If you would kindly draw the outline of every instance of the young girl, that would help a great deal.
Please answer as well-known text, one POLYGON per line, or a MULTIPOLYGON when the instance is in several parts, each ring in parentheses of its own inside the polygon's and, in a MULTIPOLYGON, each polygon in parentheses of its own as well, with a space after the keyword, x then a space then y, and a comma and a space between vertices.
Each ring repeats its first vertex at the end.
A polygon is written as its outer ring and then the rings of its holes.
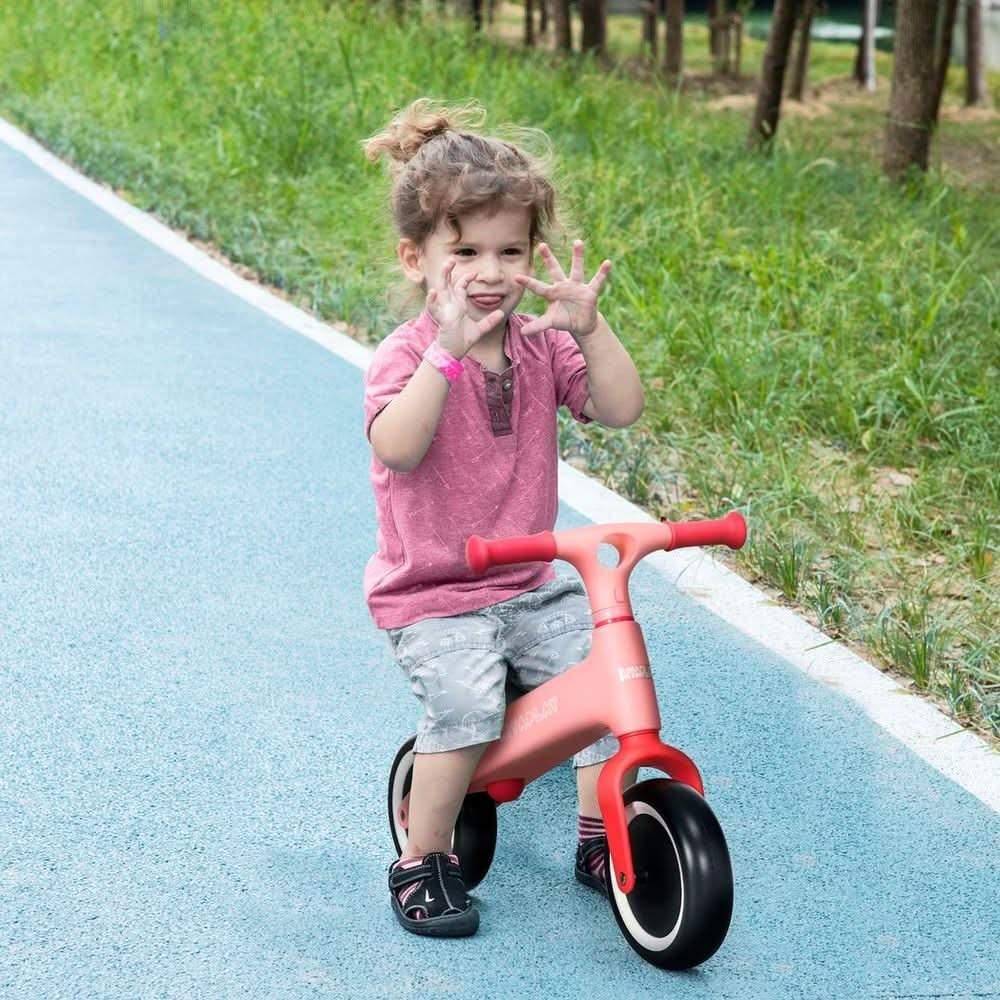
MULTIPOLYGON (((467 896, 457 858, 449 852, 456 818, 478 760, 503 727, 506 678, 527 691, 583 659, 590 647, 591 615, 581 585, 557 576, 548 562, 505 566, 475 578, 465 564, 464 545, 470 534, 497 537, 553 530, 557 512, 557 408, 565 405, 577 420, 625 428, 642 414, 643 395, 636 367, 596 306, 611 263, 605 260, 590 281, 585 280, 583 242, 575 241, 568 277, 541 236, 555 222, 554 193, 537 162, 516 146, 470 129, 482 116, 470 108, 448 111, 421 99, 405 110, 364 146, 370 161, 388 153, 393 176, 392 209, 399 237, 397 252, 405 276, 425 294, 425 310, 389 335, 377 349, 366 376, 365 421, 373 453, 371 477, 377 508, 377 549, 364 574, 366 596, 375 624, 384 630, 420 704, 406 849, 389 874, 390 900, 401 926, 419 935, 458 936, 475 933, 480 917, 467 896), (527 288, 541 296, 548 306, 539 318, 514 312, 527 288), (530 276, 536 248, 552 279, 549 285, 530 276)), ((608 735, 575 756, 580 812, 576 876, 603 892, 604 834, 595 788, 603 763, 617 751, 617 741, 608 735)))

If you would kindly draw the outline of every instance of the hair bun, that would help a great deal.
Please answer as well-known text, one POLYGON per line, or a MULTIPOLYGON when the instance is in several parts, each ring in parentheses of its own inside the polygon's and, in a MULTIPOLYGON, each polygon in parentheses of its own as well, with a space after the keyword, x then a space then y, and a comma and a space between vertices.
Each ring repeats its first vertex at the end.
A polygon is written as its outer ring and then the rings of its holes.
POLYGON ((422 98, 415 101, 395 116, 386 128, 368 139, 364 144, 364 153, 368 160, 375 162, 387 153, 391 161, 390 166, 399 169, 411 160, 427 142, 447 132, 481 125, 485 117, 485 111, 479 105, 472 103, 454 108, 450 108, 426 98, 422 98))

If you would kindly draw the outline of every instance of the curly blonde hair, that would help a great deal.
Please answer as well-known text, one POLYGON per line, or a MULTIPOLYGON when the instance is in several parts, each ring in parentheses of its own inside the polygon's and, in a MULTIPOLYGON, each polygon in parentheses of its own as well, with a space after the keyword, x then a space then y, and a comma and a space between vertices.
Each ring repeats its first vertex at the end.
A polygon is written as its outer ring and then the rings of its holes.
POLYGON ((387 154, 392 177, 391 210, 399 235, 421 247, 442 222, 448 225, 461 237, 460 217, 484 211, 491 213, 511 205, 529 209, 531 242, 534 246, 556 222, 554 189, 545 175, 547 162, 510 142, 473 131, 485 121, 485 111, 475 103, 449 108, 425 98, 419 99, 397 114, 387 127, 363 142, 366 158, 374 163, 387 154))

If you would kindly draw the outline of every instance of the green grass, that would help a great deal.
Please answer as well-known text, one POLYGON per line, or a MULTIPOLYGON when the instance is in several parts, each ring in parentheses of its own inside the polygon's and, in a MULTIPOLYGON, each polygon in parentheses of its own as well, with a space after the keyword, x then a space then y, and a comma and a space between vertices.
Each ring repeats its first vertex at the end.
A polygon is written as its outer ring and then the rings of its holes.
MULTIPOLYGON (((479 98, 494 123, 531 124, 549 132, 558 155, 557 185, 576 223, 567 230, 616 263, 601 306, 640 365, 647 388, 647 412, 639 426, 626 432, 563 425, 562 442, 567 456, 651 510, 671 517, 718 514, 735 505, 749 513, 754 541, 740 558, 744 566, 837 635, 860 642, 942 700, 966 723, 1000 734, 1000 692, 994 635, 998 613, 996 552, 1000 527, 1000 339, 997 320, 998 215, 991 191, 951 184, 939 171, 895 186, 879 178, 877 144, 869 149, 879 113, 868 107, 811 122, 784 120, 771 156, 747 154, 745 114, 707 112, 703 99, 666 86, 630 56, 607 67, 480 38, 432 17, 401 24, 367 6, 306 0, 108 0, 100 4, 26 0, 0 9, 0 110, 47 145, 171 224, 215 245, 318 314, 349 324, 362 339, 376 341, 396 323, 385 289, 397 281, 383 172, 363 162, 359 143, 413 97, 479 98)), ((841 46, 816 46, 813 80, 840 74, 850 57, 841 46)), ((637 26, 614 22, 613 38, 636 49, 637 26)), ((691 27, 688 66, 708 57, 691 27)), ((747 43, 746 71, 759 64, 759 43, 747 43)))

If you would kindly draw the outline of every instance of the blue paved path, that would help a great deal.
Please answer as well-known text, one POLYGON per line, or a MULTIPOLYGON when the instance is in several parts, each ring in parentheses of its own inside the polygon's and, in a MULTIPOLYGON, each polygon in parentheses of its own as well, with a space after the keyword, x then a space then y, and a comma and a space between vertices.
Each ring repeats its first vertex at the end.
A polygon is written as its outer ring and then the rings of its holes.
POLYGON ((572 880, 574 803, 567 769, 551 774, 501 813, 498 861, 479 891, 483 930, 470 941, 438 942, 407 937, 391 917, 383 882, 391 848, 384 812, 385 769, 411 726, 412 701, 361 601, 361 572, 373 540, 359 371, 196 275, 0 144, 0 996, 14 998, 444 997, 449 998, 815 998, 1000 996, 1000 818, 887 736, 854 707, 674 593, 650 569, 636 574, 635 604, 648 629, 670 740, 687 749, 702 768, 711 801, 729 837, 737 884, 733 928, 719 955, 695 972, 671 975, 641 963, 623 941, 605 903, 572 880))

